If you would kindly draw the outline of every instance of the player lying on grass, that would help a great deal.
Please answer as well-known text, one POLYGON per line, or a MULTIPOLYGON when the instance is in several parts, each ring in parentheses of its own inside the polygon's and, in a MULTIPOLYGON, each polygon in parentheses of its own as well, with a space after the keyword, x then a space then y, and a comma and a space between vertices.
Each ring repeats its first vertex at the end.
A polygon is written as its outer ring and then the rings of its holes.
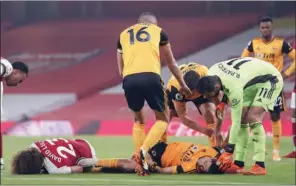
POLYGON ((29 148, 24 150, 20 152, 13 158, 11 166, 11 170, 12 174, 61 174, 80 173, 85 172, 86 169, 80 166, 80 161, 84 158, 91 158, 95 160, 96 158, 95 152, 92 146, 85 140, 80 139, 70 140, 59 138, 58 139, 46 140, 36 142, 32 144, 29 148))
MULTIPOLYGON (((183 124, 192 129, 208 135, 211 147, 212 146, 222 145, 221 144, 217 144, 212 136, 218 122, 216 116, 215 117, 216 106, 209 100, 205 98, 198 92, 196 88, 198 82, 200 78, 206 76, 208 72, 208 67, 195 63, 189 63, 178 66, 184 78, 185 82, 190 89, 193 94, 190 96, 186 96, 182 95, 180 91, 180 87, 178 82, 173 75, 168 82, 166 91, 168 98, 168 102, 170 113, 170 121, 174 117, 179 117, 183 124), (207 128, 204 128, 196 123, 188 115, 186 109, 186 102, 193 102, 199 112, 205 120, 207 124, 207 128)), ((220 126, 218 126, 216 132, 220 134, 220 126)), ((166 141, 166 133, 161 140, 166 141)))
MULTIPOLYGON (((210 147, 198 144, 189 143, 185 142, 173 142, 171 143, 159 142, 148 151, 147 162, 149 166, 151 172, 164 173, 172 174, 187 173, 209 173, 214 174, 223 173, 219 170, 224 168, 217 166, 216 163, 217 158, 219 157, 223 150, 219 147, 210 147)), ((114 171, 127 172, 134 172, 138 169, 135 161, 131 159, 101 159, 95 162, 91 159, 85 159, 81 160, 81 164, 87 166, 94 166, 93 172, 104 172, 109 169, 114 171)), ((136 172, 140 175, 142 173, 136 172)))
POLYGON ((248 143, 249 134, 248 125, 252 129, 255 155, 253 159, 256 161, 251 171, 242 172, 247 175, 264 175, 267 173, 265 167, 265 132, 262 125, 262 121, 267 111, 272 111, 275 101, 282 90, 283 86, 283 79, 279 71, 272 65, 261 60, 249 57, 243 58, 236 58, 213 65, 209 70, 209 75, 204 77, 199 80, 197 90, 203 95, 217 104, 220 103, 219 95, 224 93, 228 98, 231 105, 231 117, 232 123, 229 137, 229 141, 225 149, 226 152, 221 155, 217 162, 219 163, 232 165, 232 155, 236 147, 236 156, 234 164, 230 167, 238 171, 242 171, 244 167, 244 163, 246 159, 246 151, 248 143))

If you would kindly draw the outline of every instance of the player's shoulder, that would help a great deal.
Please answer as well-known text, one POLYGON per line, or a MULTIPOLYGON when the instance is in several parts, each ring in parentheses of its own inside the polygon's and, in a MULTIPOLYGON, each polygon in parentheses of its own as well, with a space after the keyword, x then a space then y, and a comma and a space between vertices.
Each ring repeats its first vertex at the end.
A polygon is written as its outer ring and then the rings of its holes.
POLYGON ((167 89, 168 87, 169 91, 173 91, 174 88, 178 90, 179 90, 179 84, 177 80, 173 75, 169 80, 167 84, 167 89))
POLYGON ((284 37, 276 36, 274 37, 274 41, 283 41, 281 42, 285 41, 285 38, 284 37))

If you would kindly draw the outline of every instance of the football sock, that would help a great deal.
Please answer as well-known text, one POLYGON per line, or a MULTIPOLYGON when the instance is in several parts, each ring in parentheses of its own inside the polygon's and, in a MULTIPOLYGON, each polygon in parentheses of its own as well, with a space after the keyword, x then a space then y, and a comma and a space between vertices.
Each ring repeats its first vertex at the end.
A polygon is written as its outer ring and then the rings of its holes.
POLYGON ((161 138, 164 133, 166 132, 168 124, 167 122, 159 120, 157 120, 148 133, 144 142, 141 148, 145 154, 146 153, 147 153, 151 147, 155 145, 161 138))
POLYGON ((257 161, 254 163, 260 166, 260 167, 265 168, 265 163, 263 162, 257 161))
POLYGON ((97 164, 96 165, 96 166, 101 167, 110 168, 114 168, 118 167, 118 159, 101 159, 103 160, 98 160, 97 164))
POLYGON ((280 144, 280 139, 282 131, 282 129, 281 120, 279 120, 275 122, 272 122, 272 126, 273 140, 273 150, 279 150, 280 144))
POLYGON ((134 123, 133 128, 133 138, 135 150, 139 149, 142 146, 146 136, 145 133, 145 124, 134 123))
POLYGON ((244 163, 245 162, 236 160, 235 159, 234 164, 240 167, 244 167, 244 163))
MULTIPOLYGON (((209 143, 211 147, 215 146, 216 145, 215 142, 215 138, 213 137, 208 137, 209 143)), ((207 124, 207 127, 211 129, 214 129, 215 131, 216 127, 216 124, 214 123, 210 124, 207 124)))
POLYGON ((266 136, 265 131, 263 127, 261 122, 256 122, 249 125, 252 130, 253 135, 252 140, 254 143, 254 149, 255 155, 253 159, 254 160, 258 162, 265 162, 265 146, 266 136))
POLYGON ((236 143, 238 138, 239 133, 241 126, 241 125, 236 124, 232 124, 231 127, 230 132, 228 145, 225 147, 225 151, 231 153, 233 153, 235 146, 236 143))
POLYGON ((239 137, 236 144, 235 153, 236 154, 235 159, 237 161, 245 162, 246 160, 246 153, 248 144, 249 136, 249 125, 247 124, 242 124, 239 133, 239 137))

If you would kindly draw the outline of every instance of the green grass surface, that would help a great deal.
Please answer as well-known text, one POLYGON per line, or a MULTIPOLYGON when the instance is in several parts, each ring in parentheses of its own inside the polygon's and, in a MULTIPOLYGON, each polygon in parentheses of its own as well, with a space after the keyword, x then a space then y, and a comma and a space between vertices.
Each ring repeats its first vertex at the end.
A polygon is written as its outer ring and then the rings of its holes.
MULTIPOLYGON (((62 175, 44 175, 22 176, 14 176, 9 173, 9 164, 15 152, 16 152, 23 148, 27 148, 34 140, 46 139, 43 137, 34 138, 30 137, 4 137, 4 155, 6 166, 6 170, 2 172, 1 181, 3 185, 87 185, 105 185, 109 184, 122 185, 224 185, 247 184, 263 184, 267 185, 284 184, 295 185, 295 160, 291 159, 284 159, 279 162, 273 162, 271 158, 271 138, 267 139, 268 154, 266 157, 267 161, 266 165, 268 172, 268 176, 254 176, 232 175, 165 175, 155 174, 145 177, 140 177, 135 174, 84 174, 62 175)), ((99 158, 117 158, 131 157, 133 149, 132 141, 132 137, 106 137, 86 136, 74 137, 77 138, 83 138, 88 140, 94 147, 99 158)), ((180 138, 172 137, 171 136, 170 141, 189 141, 203 144, 207 144, 207 139, 204 137, 199 138, 191 137, 180 138)), ((291 151, 292 147, 291 138, 282 138, 281 149, 281 155, 285 154, 291 151)), ((253 154, 252 151, 253 148, 250 142, 247 165, 249 169, 253 162, 252 159, 253 154)))

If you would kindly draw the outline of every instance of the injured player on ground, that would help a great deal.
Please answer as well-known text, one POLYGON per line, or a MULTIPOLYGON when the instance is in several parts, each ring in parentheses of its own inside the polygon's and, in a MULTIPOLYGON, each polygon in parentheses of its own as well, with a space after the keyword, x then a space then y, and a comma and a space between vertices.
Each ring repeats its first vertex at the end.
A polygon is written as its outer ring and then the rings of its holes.
POLYGON ((13 158, 11 166, 11 170, 12 174, 62 174, 79 173, 86 172, 88 168, 80 166, 80 161, 85 158, 91 158, 94 162, 96 159, 95 151, 93 148, 86 140, 81 139, 69 140, 61 138, 56 139, 39 141, 34 143, 27 149, 20 152, 13 158))
MULTIPOLYGON (((224 173, 219 170, 225 170, 215 163, 217 159, 223 151, 220 147, 210 147, 198 144, 189 143, 185 142, 175 142, 169 143, 159 142, 149 150, 149 154, 147 158, 147 161, 149 165, 150 172, 163 173, 173 174, 186 173, 194 174, 203 173, 215 174, 224 173)), ((93 159, 84 159, 79 162, 83 166, 93 166, 92 172, 134 172, 138 169, 135 161, 131 159, 101 159, 97 161, 93 159)), ((225 174, 228 173, 226 168, 225 174)), ((139 176, 142 174, 138 172, 139 176)))

